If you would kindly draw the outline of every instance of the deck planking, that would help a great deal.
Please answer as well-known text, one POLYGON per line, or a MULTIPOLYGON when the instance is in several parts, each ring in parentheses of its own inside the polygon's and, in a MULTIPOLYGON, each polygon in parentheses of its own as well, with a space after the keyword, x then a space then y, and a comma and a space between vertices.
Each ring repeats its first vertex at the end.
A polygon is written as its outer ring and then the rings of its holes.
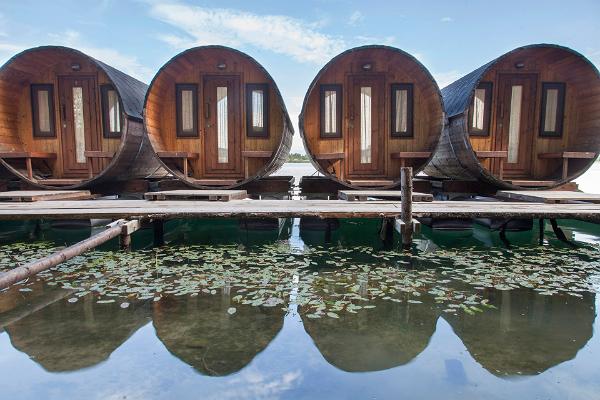
MULTIPOLYGON (((394 191, 392 190, 341 190, 337 192, 339 200, 356 201, 366 201, 370 198, 380 199, 401 200, 401 190, 394 191)), ((412 199, 413 202, 429 201, 433 201, 433 195, 424 193, 413 192, 412 199)))
POLYGON ((191 190, 187 190, 175 190, 152 192, 145 193, 144 197, 145 199, 154 201, 159 200, 163 201, 166 200, 197 200, 220 201, 228 201, 238 199, 243 199, 247 198, 247 190, 191 190))
MULTIPOLYGON (((211 202, 191 200, 178 201, 166 200, 158 202, 143 200, 94 200, 92 201, 64 201, 21 203, 0 203, 0 220, 54 219, 129 218, 155 219, 192 218, 278 218, 301 217, 334 218, 399 218, 401 213, 401 203, 396 201, 358 202, 350 202, 342 200, 234 200, 227 202, 211 202)), ((558 204, 507 202, 435 201, 413 203, 413 218, 450 218, 552 218, 579 219, 594 222, 600 222, 600 204, 587 203, 571 204, 558 204)))
POLYGON ((581 202, 600 203, 600 194, 596 194, 570 191, 535 191, 498 191, 496 195, 497 197, 509 200, 553 204, 557 204, 577 202, 581 202))
POLYGON ((21 202, 53 201, 68 200, 83 200, 90 199, 92 196, 89 190, 18 190, 16 191, 12 191, 0 192, 0 201, 21 202))

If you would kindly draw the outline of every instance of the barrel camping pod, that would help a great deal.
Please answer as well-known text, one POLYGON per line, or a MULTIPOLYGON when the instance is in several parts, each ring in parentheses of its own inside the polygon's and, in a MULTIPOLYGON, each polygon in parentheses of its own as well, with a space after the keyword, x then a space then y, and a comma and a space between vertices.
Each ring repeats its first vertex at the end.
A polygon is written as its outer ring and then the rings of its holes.
POLYGON ((142 106, 147 85, 75 49, 57 46, 44 46, 26 50, 14 56, 0 68, 0 163, 4 177, 18 177, 35 187, 48 188, 83 188, 111 180, 123 180, 145 177, 160 167, 143 132, 142 106))
POLYGON ((320 70, 307 91, 299 121, 300 132, 307 152, 317 170, 325 175, 349 187, 393 187, 399 184, 401 166, 412 166, 415 174, 425 166, 434 152, 445 123, 441 94, 435 80, 422 64, 409 54, 393 47, 370 45, 347 50, 335 57, 320 70))
POLYGON ((442 91, 449 123, 434 157, 425 170, 429 176, 467 180, 479 180, 500 188, 516 189, 527 188, 543 189, 559 186, 576 178, 592 165, 600 150, 600 75, 595 66, 582 55, 568 48, 546 44, 538 44, 518 48, 495 59, 446 87, 442 91))
POLYGON ((167 170, 191 186, 199 188, 219 187, 224 188, 236 187, 274 172, 285 162, 291 145, 293 130, 283 99, 272 77, 257 61, 242 52, 222 46, 203 46, 187 50, 175 56, 160 69, 152 81, 145 100, 144 113, 146 131, 154 150, 167 170))

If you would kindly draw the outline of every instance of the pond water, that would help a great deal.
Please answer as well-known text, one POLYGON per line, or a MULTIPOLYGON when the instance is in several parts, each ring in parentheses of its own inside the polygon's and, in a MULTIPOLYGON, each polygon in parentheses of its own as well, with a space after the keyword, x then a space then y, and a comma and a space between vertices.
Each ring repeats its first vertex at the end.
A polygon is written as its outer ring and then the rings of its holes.
MULTIPOLYGON (((496 232, 477 226, 471 231, 439 233, 425 228, 411 252, 401 252, 397 242, 386 248, 378 239, 379 221, 344 220, 329 236, 319 230, 300 229, 299 220, 284 222, 278 231, 249 231, 240 228, 236 221, 169 221, 167 228, 168 246, 153 248, 149 229, 134 234, 134 252, 120 253, 113 242, 0 294, 0 391, 2 399, 266 399, 367 398, 456 399, 487 398, 594 399, 600 397, 600 346, 597 293, 600 288, 600 229, 594 225, 561 220, 566 235, 578 244, 577 249, 556 240, 549 229, 541 246, 536 231, 508 233, 510 247, 505 247, 496 232)), ((43 224, 41 230, 30 226, 5 226, 0 250, 0 271, 90 235, 90 228, 68 229, 43 224)))

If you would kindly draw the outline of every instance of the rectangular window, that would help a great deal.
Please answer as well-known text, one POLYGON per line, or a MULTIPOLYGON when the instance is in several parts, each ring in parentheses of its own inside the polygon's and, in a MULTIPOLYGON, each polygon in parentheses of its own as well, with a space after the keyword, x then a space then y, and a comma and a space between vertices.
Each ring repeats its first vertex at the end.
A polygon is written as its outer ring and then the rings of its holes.
POLYGON ((519 85, 512 86, 508 135, 508 152, 507 163, 517 163, 519 160, 520 129, 522 102, 522 96, 523 86, 519 85))
POLYGON ((85 119, 83 95, 83 88, 79 86, 74 86, 72 90, 73 102, 73 120, 75 135, 75 150, 76 162, 85 164, 87 161, 85 154, 86 147, 85 142, 85 119))
POLYGON ((391 84, 391 137, 413 137, 413 84, 391 84))
POLYGON ((103 123, 103 134, 105 138, 120 138, 122 129, 121 126, 121 111, 120 100, 117 92, 112 85, 101 85, 101 96, 103 123))
POLYGON ((371 161, 372 124, 371 126, 372 109, 371 105, 372 101, 372 87, 361 87, 360 104, 361 105, 360 112, 360 128, 361 132, 360 149, 361 151, 360 162, 364 164, 370 164, 372 160, 371 161))
POLYGON ((557 137, 562 137, 565 101, 565 83, 542 83, 542 96, 541 111, 540 136, 557 137))
POLYGON ((32 119, 34 137, 55 137, 54 108, 53 85, 49 84, 32 84, 31 89, 32 119))
POLYGON ((247 127, 247 137, 256 137, 269 138, 269 89, 267 84, 246 84, 246 105, 247 127))
POLYGON ((342 136, 341 126, 342 114, 342 92, 341 85, 321 85, 320 90, 320 124, 321 122, 320 136, 324 138, 341 138, 342 136))
POLYGON ((218 163, 228 163, 228 100, 227 87, 217 87, 217 139, 218 159, 218 163))
POLYGON ((470 135, 479 136, 488 136, 490 123, 491 112, 492 84, 491 82, 481 82, 475 90, 473 97, 473 103, 469 111, 469 131, 470 135))
POLYGON ((198 137, 197 113, 198 109, 197 104, 197 84, 176 84, 176 103, 177 137, 198 137))

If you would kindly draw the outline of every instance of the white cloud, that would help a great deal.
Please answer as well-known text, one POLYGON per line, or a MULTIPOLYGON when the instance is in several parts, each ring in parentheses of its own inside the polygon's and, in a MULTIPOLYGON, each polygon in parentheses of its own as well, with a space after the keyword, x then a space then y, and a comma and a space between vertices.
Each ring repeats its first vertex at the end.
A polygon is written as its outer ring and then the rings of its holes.
POLYGON ((360 11, 356 10, 358 11, 354 11, 350 16, 348 22, 348 24, 352 26, 356 26, 363 22, 365 18, 363 14, 360 11))
POLYGON ((442 22, 449 23, 449 22, 453 22, 455 20, 451 17, 445 16, 447 17, 443 17, 439 20, 442 22))
POLYGON ((445 72, 433 73, 432 74, 438 85, 440 89, 445 87, 463 76, 464 74, 459 72, 455 70, 445 72))
POLYGON ((179 49, 183 49, 199 45, 220 44, 236 47, 245 46, 250 46, 280 54, 284 54, 302 62, 322 63, 327 61, 346 47, 346 43, 341 38, 319 32, 320 20, 312 23, 282 15, 262 15, 230 9, 211 8, 187 5, 172 1, 164 2, 150 1, 150 13, 153 17, 182 30, 181 34, 162 34, 157 37, 170 45, 179 49))

